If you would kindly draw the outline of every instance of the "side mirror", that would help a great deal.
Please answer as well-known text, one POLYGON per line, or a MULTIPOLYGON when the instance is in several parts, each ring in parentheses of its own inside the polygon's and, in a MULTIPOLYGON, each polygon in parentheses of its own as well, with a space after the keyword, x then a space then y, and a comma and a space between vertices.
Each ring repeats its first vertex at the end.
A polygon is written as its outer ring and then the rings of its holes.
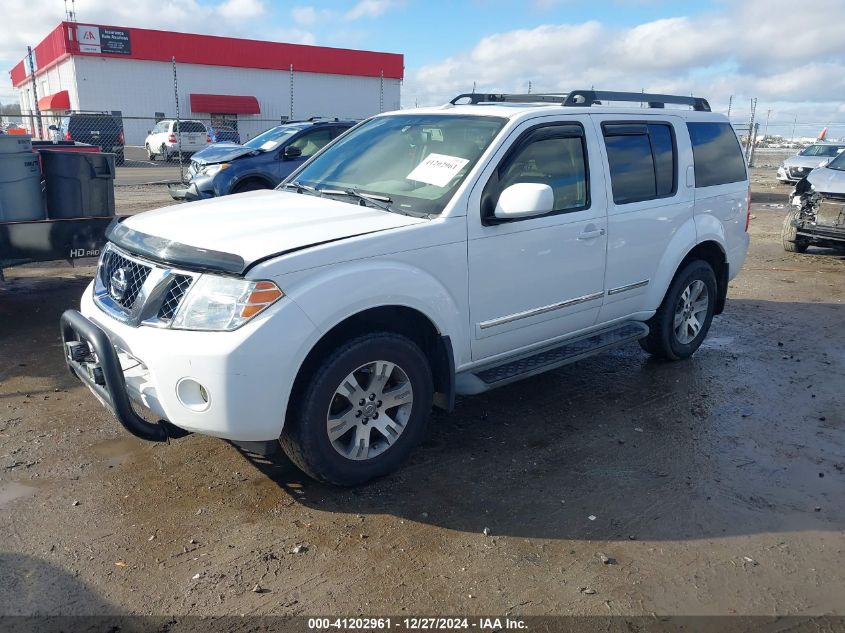
POLYGON ((59 128, 55 125, 54 124, 48 126, 48 129, 52 131, 58 131, 59 128))
POLYGON ((301 156, 302 151, 299 147, 291 146, 287 146, 283 153, 284 158, 289 159, 295 158, 301 156))
POLYGON ((536 183, 517 183, 505 189, 500 195, 494 213, 495 217, 501 219, 510 219, 523 218, 541 215, 551 212, 554 208, 554 194, 552 188, 548 185, 536 183))
POLYGON ((151 130, 147 130, 147 133, 148 135, 151 134, 151 130))

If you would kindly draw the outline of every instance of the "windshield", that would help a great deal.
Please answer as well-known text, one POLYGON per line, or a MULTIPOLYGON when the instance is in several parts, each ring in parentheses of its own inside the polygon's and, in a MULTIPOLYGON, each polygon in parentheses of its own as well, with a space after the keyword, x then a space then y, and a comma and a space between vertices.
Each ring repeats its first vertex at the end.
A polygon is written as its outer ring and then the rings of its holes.
POLYGON ((271 151, 277 148, 288 139, 306 127, 305 125, 285 125, 272 128, 266 131, 247 142, 243 145, 252 149, 259 149, 263 151, 271 151))
POLYGON ((352 190, 381 197, 398 211, 415 214, 439 214, 484 151, 506 122, 504 118, 455 115, 408 114, 377 117, 364 123, 339 140, 296 175, 295 181, 320 190, 352 190))
POLYGON ((845 153, 840 153, 837 157, 830 161, 826 166, 828 169, 832 169, 841 171, 845 171, 845 153))
POLYGON ((808 147, 799 154, 805 156, 831 157, 836 156, 842 152, 845 146, 837 145, 828 145, 816 144, 808 147))

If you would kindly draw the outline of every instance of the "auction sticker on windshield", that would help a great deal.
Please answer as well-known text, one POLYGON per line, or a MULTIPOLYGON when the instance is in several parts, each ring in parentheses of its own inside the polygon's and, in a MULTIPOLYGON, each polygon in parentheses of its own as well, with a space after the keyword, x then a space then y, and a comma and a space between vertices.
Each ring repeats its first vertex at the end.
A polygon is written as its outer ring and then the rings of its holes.
POLYGON ((452 179, 469 161, 463 158, 439 154, 435 153, 431 153, 410 173, 406 177, 406 179, 422 182, 439 187, 445 187, 452 179))

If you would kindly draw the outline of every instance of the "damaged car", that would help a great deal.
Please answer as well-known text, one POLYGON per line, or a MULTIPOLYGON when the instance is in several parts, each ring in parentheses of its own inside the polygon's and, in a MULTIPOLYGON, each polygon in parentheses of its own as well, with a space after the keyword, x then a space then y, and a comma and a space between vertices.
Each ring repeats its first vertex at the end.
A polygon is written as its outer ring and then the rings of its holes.
POLYGON ((841 153, 825 166, 815 169, 805 178, 799 181, 791 197, 792 208, 785 218, 782 230, 782 240, 785 251, 803 253, 812 245, 845 250, 845 154, 841 153))
POLYGON ((265 189, 272 189, 314 154, 354 125, 356 121, 335 119, 327 120, 314 118, 307 121, 293 122, 271 128, 242 145, 223 143, 212 145, 193 155, 186 182, 170 185, 170 194, 174 199, 191 201, 218 197, 230 194, 265 189))

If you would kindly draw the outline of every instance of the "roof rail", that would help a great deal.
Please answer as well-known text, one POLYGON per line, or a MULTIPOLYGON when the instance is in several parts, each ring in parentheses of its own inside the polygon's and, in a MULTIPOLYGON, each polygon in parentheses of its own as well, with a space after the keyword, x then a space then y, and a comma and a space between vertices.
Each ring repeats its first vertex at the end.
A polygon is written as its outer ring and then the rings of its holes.
POLYGON ((650 108, 664 108, 666 104, 675 104, 691 106, 693 110, 709 112, 711 109, 706 99, 699 97, 645 93, 584 90, 575 90, 568 93, 512 94, 490 93, 468 93, 460 94, 449 102, 453 105, 457 105, 459 100, 469 99, 469 104, 476 105, 480 103, 555 103, 569 107, 589 107, 593 105, 599 105, 604 101, 620 101, 641 103, 646 102, 650 108))
POLYGON ((663 108, 667 104, 677 104, 690 106, 693 110, 710 112, 711 109, 706 99, 700 97, 646 93, 585 90, 575 90, 568 93, 564 106, 575 106, 588 107, 594 104, 599 104, 603 101, 647 102, 650 108, 663 108))
POLYGON ((543 102, 563 104, 568 96, 566 93, 507 94, 497 93, 465 93, 459 95, 449 102, 453 105, 458 105, 457 102, 463 99, 470 99, 469 104, 476 105, 480 103, 496 103, 501 102, 522 103, 543 102))

